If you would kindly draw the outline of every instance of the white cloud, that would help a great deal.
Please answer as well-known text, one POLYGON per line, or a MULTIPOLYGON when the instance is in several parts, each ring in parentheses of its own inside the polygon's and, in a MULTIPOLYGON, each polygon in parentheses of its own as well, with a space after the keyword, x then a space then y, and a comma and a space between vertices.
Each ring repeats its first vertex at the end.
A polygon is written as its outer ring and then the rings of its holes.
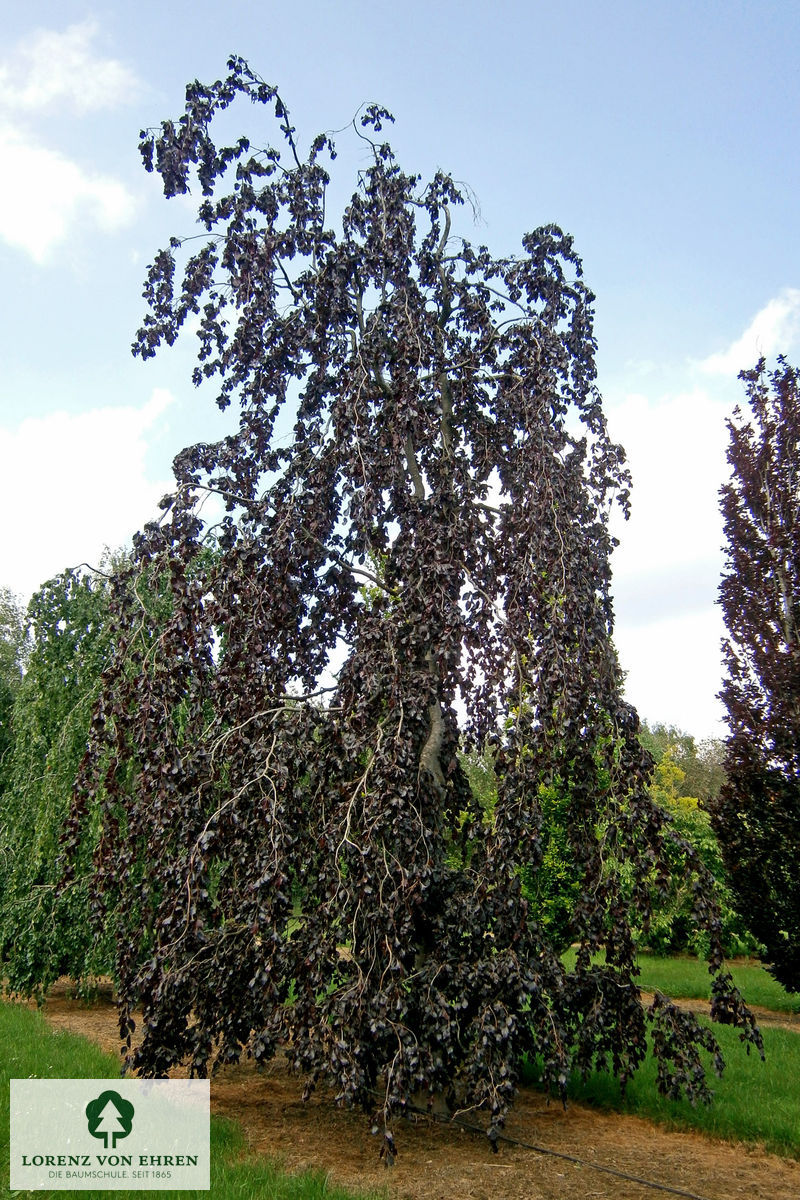
POLYGON ((641 394, 630 394, 608 410, 611 435, 625 447, 633 479, 631 521, 618 521, 614 528, 622 544, 615 555, 615 577, 648 575, 716 557, 722 532, 718 506, 718 490, 726 474, 727 429, 724 422, 729 408, 700 387, 675 394, 667 394, 654 399, 641 394))
POLYGON ((623 626, 618 629, 615 640, 622 668, 627 671, 625 696, 650 723, 661 722, 677 726, 699 738, 725 736, 723 707, 716 697, 722 682, 721 646, 724 629, 720 611, 710 605, 704 611, 656 620, 647 625, 634 628, 623 626))
POLYGON ((128 102, 141 93, 142 86, 136 74, 119 60, 102 56, 93 49, 99 32, 96 22, 89 21, 70 26, 62 32, 40 29, 18 44, 13 52, 0 63, 0 104, 7 109, 40 112, 58 105, 82 114, 128 102))
POLYGON ((22 41, 0 63, 0 170, 4 182, 0 197, 0 239, 29 255, 40 264, 83 224, 109 233, 131 222, 134 211, 133 195, 122 182, 99 171, 83 168, 58 150, 47 146, 20 120, 41 118, 53 110, 83 115, 133 100, 143 89, 136 75, 119 60, 105 56, 94 48, 100 31, 94 21, 70 26, 62 32, 40 29, 22 41))
POLYGON ((132 534, 157 513, 157 502, 170 486, 168 481, 154 481, 147 478, 146 459, 148 444, 159 421, 174 399, 168 391, 157 388, 143 407, 104 408, 77 414, 57 412, 46 417, 25 419, 17 428, 0 428, 0 459, 3 469, 0 497, 3 515, 0 531, 1 583, 26 596, 59 571, 84 561, 97 564, 106 545, 114 548, 128 541, 132 534))
POLYGON ((632 393, 608 410, 611 433, 626 448, 633 478, 631 521, 615 521, 615 533, 621 542, 612 559, 616 623, 615 639, 622 668, 627 672, 626 695, 645 718, 674 723, 699 736, 719 732, 719 706, 714 697, 721 684, 720 655, 721 618, 715 604, 721 568, 722 525, 717 492, 727 473, 725 457, 727 400, 717 400, 706 389, 697 388, 676 394, 667 394, 654 398, 632 393))
MULTIPOLYGON (((724 566, 724 532, 719 506, 719 487, 729 478, 727 418, 744 393, 735 378, 740 370, 753 367, 759 358, 792 352, 800 340, 800 289, 786 287, 755 315, 746 330, 723 350, 683 367, 685 382, 697 380, 697 368, 706 376, 702 385, 656 394, 656 373, 608 408, 610 432, 626 449, 633 479, 631 521, 614 520, 614 532, 621 542, 612 559, 616 622, 615 639, 622 669, 627 673, 626 696, 648 720, 673 723, 700 737, 723 734, 722 707, 716 697, 722 682, 720 642, 725 630, 717 599, 719 582, 724 566)), ((629 363, 630 370, 641 376, 651 364, 629 363)), ((662 377, 679 380, 674 371, 662 366, 662 377)))
POLYGON ((713 354, 700 362, 700 369, 709 375, 736 376, 740 370, 753 368, 761 356, 767 357, 780 353, 788 353, 800 335, 800 289, 787 287, 758 312, 744 333, 724 351, 713 354))
POLYGON ((65 240, 83 220, 109 233, 132 222, 135 209, 133 196, 121 182, 103 174, 88 172, 59 153, 27 139, 19 130, 6 126, 0 128, 0 170, 5 184, 0 191, 0 237, 9 244, 28 253, 37 263, 43 263, 57 245, 65 240))
POLYGON ((722 682, 720 642, 725 630, 717 600, 719 582, 724 565, 722 520, 719 508, 719 488, 730 474, 726 459, 728 436, 725 420, 743 393, 735 378, 739 371, 754 366, 759 357, 791 352, 800 338, 800 289, 786 287, 754 316, 747 329, 724 350, 687 366, 687 383, 698 367, 706 377, 704 385, 656 395, 654 375, 646 393, 629 394, 608 406, 611 435, 626 448, 633 479, 631 521, 614 521, 614 532, 621 542, 612 559, 616 624, 615 639, 622 668, 627 672, 626 695, 644 717, 678 725, 697 736, 724 735, 721 704, 715 699, 722 682))

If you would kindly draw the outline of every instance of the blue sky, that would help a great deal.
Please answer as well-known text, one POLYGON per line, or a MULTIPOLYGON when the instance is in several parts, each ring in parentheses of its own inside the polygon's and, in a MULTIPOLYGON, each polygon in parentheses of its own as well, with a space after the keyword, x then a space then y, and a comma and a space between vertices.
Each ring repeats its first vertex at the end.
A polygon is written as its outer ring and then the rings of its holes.
POLYGON ((142 364, 128 350, 143 311, 141 291, 146 264, 169 234, 193 232, 189 204, 163 201, 157 180, 142 171, 137 152, 138 130, 179 112, 187 80, 218 78, 231 51, 245 55, 264 78, 279 85, 302 139, 347 124, 362 101, 379 100, 397 117, 391 138, 402 164, 425 175, 440 166, 471 186, 482 216, 470 234, 497 253, 515 252, 525 230, 553 220, 574 235, 596 303, 599 379, 613 432, 628 450, 634 477, 633 512, 614 559, 618 646, 630 697, 647 719, 673 722, 700 736, 722 732, 718 704, 720 619, 714 604, 721 563, 717 490, 725 475, 725 419, 743 393, 736 373, 762 353, 797 358, 800 347, 800 241, 797 237, 800 7, 782 3, 527 3, 311 1, 304 4, 183 2, 98 5, 35 2, 7 11, 0 57, 0 267, 3 273, 0 396, 0 581, 26 596, 51 574, 124 542, 150 515, 168 484, 170 459, 182 445, 219 432, 221 419, 190 385, 191 347, 142 364))

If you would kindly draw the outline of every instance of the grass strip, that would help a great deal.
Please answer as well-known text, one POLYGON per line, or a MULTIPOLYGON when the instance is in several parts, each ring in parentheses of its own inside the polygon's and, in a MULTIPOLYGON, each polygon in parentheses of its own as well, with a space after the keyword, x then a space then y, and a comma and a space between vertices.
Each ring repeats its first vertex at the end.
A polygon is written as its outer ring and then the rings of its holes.
MULTIPOLYGON (((659 990, 672 997, 709 999, 711 978, 706 961, 686 956, 669 958, 641 955, 637 961, 641 972, 638 981, 640 987, 647 991, 659 990)), ((755 962, 730 965, 730 973, 747 1003, 782 1013, 795 1014, 800 1012, 800 994, 787 992, 760 964, 755 962)))
MULTIPOLYGON (((640 973, 637 979, 638 987, 647 992, 658 990, 673 998, 710 999, 711 976, 706 961, 690 956, 660 957, 643 953, 638 956, 637 963, 640 973)), ((800 1014, 800 993, 788 993, 758 961, 729 964, 730 973, 747 1003, 766 1008, 779 1013, 800 1014)), ((563 956, 563 961, 568 970, 575 969, 576 951, 570 948, 563 956)), ((604 954, 599 954, 595 961, 604 962, 604 954)))
MULTIPOLYGON (((603 1110, 627 1113, 651 1120, 670 1129, 695 1131, 710 1137, 764 1147, 785 1157, 800 1158, 800 1090, 797 1085, 800 1074, 800 1036, 790 1031, 770 1028, 763 1030, 766 1062, 753 1052, 748 1055, 739 1040, 737 1031, 727 1026, 712 1025, 725 1059, 726 1068, 721 1079, 714 1077, 709 1056, 704 1055, 714 1099, 712 1104, 692 1106, 687 1100, 673 1101, 659 1095, 656 1086, 656 1064, 651 1052, 633 1077, 623 1095, 618 1081, 606 1072, 592 1072, 585 1081, 575 1072, 570 1079, 567 1091, 571 1099, 603 1110)), ((534 1065, 526 1071, 525 1081, 536 1085, 539 1080, 538 1068, 534 1065)))
MULTIPOLYGON (((607 1073, 593 1073, 584 1082, 576 1073, 570 1081, 569 1094, 573 1099, 602 1108, 634 1114, 674 1129, 691 1130, 727 1140, 762 1145, 779 1154, 800 1159, 800 1036, 792 1031, 762 1026, 766 1059, 763 1063, 755 1053, 746 1054, 735 1029, 709 1023, 720 1045, 727 1065, 722 1079, 715 1080, 708 1058, 708 1069, 714 1092, 713 1105, 692 1107, 687 1101, 669 1101, 656 1091, 656 1065, 650 1053, 622 1095, 619 1083, 607 1073)), ((711 978, 705 961, 687 956, 664 958, 643 954, 637 959, 640 972, 637 981, 643 991, 659 990, 673 998, 709 1000, 711 978)), ((794 1014, 800 1011, 800 995, 786 992, 758 962, 733 964, 730 972, 747 1002, 779 1013, 794 1014)), ((574 967, 575 953, 570 950, 564 960, 568 968, 574 967)), ((535 1082, 535 1068, 528 1075, 535 1082)))
MULTIPOLYGON (((11 1078, 74 1078, 119 1079, 119 1061, 83 1037, 50 1029, 41 1014, 18 1005, 0 1002, 0 1195, 9 1195, 9 1111, 11 1078)), ((267 1161, 248 1157, 243 1132, 235 1122, 211 1117, 211 1187, 209 1192, 190 1190, 164 1192, 166 1197, 223 1200, 354 1200, 354 1195, 329 1184, 325 1175, 318 1172, 286 1173, 267 1161)), ((119 1200, 126 1197, 143 1197, 144 1191, 120 1190, 91 1190, 90 1195, 98 1200, 119 1200)), ((69 1192, 39 1190, 16 1192, 12 1195, 39 1200, 58 1200, 69 1192)))

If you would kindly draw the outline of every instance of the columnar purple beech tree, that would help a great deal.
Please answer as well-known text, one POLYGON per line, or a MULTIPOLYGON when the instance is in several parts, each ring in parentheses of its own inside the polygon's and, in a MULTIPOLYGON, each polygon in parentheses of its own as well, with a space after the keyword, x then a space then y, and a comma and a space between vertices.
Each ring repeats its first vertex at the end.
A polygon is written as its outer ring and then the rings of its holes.
POLYGON ((800 991, 800 870, 797 865, 800 842, 800 382, 797 371, 781 357, 774 372, 768 373, 763 360, 741 376, 747 388, 747 408, 729 421, 731 480, 720 492, 727 544, 727 568, 719 591, 728 636, 723 648, 727 674, 721 695, 727 710, 730 734, 726 749, 726 780, 712 813, 737 903, 752 932, 767 948, 775 977, 788 989, 800 991))
MULTIPOLYGON (((146 358, 192 323, 201 342, 195 382, 217 381, 219 407, 238 409, 238 427, 217 443, 190 446, 175 458, 175 491, 136 542, 136 571, 169 602, 170 613, 157 627, 133 588, 119 587, 115 630, 116 660, 97 710, 72 822, 99 801, 104 828, 97 864, 98 920, 108 899, 131 916, 117 946, 123 1037, 141 1004, 144 1037, 128 1063, 149 1075, 186 1060, 197 1073, 247 1052, 266 1062, 281 1046, 310 1088, 318 1078, 334 1084, 338 1100, 377 1109, 387 1123, 415 1097, 484 1108, 494 1138, 515 1093, 523 1053, 541 1057, 546 1085, 563 1095, 569 1070, 606 1063, 625 1081, 645 1054, 647 1020, 653 1023, 663 1090, 707 1096, 699 1048, 719 1054, 712 1036, 660 995, 645 1013, 635 981, 631 912, 644 914, 663 871, 668 822, 646 793, 648 767, 612 645, 608 516, 612 503, 628 504, 623 451, 610 441, 595 381, 592 304, 571 239, 551 225, 524 236, 520 257, 498 259, 453 233, 461 192, 441 171, 427 183, 403 172, 379 135, 390 114, 370 105, 355 126, 370 156, 335 233, 326 201, 334 143, 323 134, 303 153, 281 97, 236 57, 224 82, 188 86, 184 116, 141 135, 141 155, 172 197, 200 183, 202 237, 161 250, 146 277, 149 309, 134 350, 146 358), (520 870, 535 871, 542 853, 540 790, 554 785, 569 796, 569 836, 581 886, 572 926, 578 963, 568 972, 520 893, 520 870), (274 109, 281 135, 276 146, 212 142, 210 124, 237 96, 274 109), (461 748, 490 748, 499 787, 488 810, 473 798, 458 756, 461 748), (211 494, 224 506, 209 554, 201 507, 211 494)), ((697 863, 696 917, 711 929, 714 1012, 758 1044, 758 1034, 722 966, 717 919, 697 863)))

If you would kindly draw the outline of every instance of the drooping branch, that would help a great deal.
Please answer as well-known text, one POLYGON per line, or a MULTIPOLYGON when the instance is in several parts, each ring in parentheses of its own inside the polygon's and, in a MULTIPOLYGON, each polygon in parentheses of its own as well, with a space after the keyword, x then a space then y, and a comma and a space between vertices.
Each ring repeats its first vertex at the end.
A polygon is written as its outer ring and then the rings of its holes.
MULTIPOLYGON (((339 1100, 372 1107, 379 1082, 385 1123, 417 1094, 454 1093, 459 1104, 484 1108, 495 1134, 513 1100, 523 1054, 541 1059, 546 1085, 563 1094, 570 1067, 609 1062, 626 1079, 644 1055, 646 1016, 635 985, 631 906, 645 919, 669 827, 647 794, 647 768, 611 641, 609 507, 629 486, 622 451, 610 441, 595 383, 591 298, 570 238, 551 225, 524 236, 520 257, 500 259, 451 235, 462 191, 440 171, 424 189, 373 136, 389 115, 371 105, 360 120, 373 156, 335 232, 326 213, 328 136, 316 138, 305 159, 278 94, 235 58, 227 81, 191 88, 184 117, 144 137, 145 160, 162 172, 168 194, 184 191, 196 169, 205 195, 200 217, 218 240, 179 271, 179 242, 157 256, 147 278, 148 313, 136 346, 146 356, 178 338, 188 313, 201 314, 201 380, 219 376, 218 405, 238 415, 238 427, 216 445, 190 447, 176 459, 177 487, 168 511, 136 539, 136 567, 156 597, 144 604, 117 597, 114 653, 76 800, 74 827, 103 792, 95 903, 99 926, 111 902, 123 913, 116 955, 124 1030, 141 1005, 144 1036, 130 1064, 151 1075, 187 1060, 197 1072, 247 1052, 264 1062, 282 1045, 298 1072, 335 1083, 339 1100), (545 859, 544 805, 555 797, 563 816, 576 895, 568 937, 579 945, 576 969, 566 972, 532 888, 545 859), (249 139, 217 148, 208 123, 238 95, 275 107, 282 143, 249 156, 249 139), (460 754, 490 746, 496 786, 490 802, 471 793, 460 754), (198 499, 205 489, 219 492, 227 504, 209 548, 198 499), (290 701, 320 694, 334 678, 329 705, 290 701), (486 503, 496 479, 503 499, 486 503)), ((677 1039, 701 1078, 698 1033, 663 1020, 677 1039)), ((748 1015, 725 984, 733 1016, 754 1039, 748 1015)), ((714 911, 705 914, 714 948, 714 911)))

